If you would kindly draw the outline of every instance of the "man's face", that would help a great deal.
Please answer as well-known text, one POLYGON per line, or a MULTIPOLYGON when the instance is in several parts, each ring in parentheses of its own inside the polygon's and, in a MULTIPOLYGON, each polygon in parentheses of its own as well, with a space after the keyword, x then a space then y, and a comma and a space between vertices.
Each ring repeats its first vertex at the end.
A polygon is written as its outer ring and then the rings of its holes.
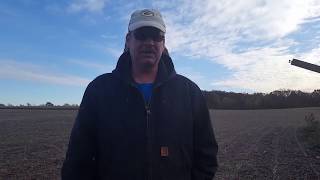
POLYGON ((127 35, 126 41, 127 45, 130 50, 131 59, 134 66, 139 67, 145 69, 149 69, 155 67, 158 63, 161 57, 162 53, 164 49, 164 45, 165 41, 163 32, 156 28, 150 27, 143 27, 135 30, 127 35))

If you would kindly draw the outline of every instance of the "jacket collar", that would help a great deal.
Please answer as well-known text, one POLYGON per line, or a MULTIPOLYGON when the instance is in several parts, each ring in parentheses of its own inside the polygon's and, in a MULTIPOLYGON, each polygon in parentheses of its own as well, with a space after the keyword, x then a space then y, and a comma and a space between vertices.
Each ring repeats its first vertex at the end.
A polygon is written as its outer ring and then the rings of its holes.
MULTIPOLYGON (((133 83, 134 85, 134 81, 131 74, 131 58, 129 52, 124 52, 119 58, 116 67, 112 72, 115 76, 116 77, 126 82, 131 84, 133 83)), ((157 85, 162 83, 168 80, 176 75, 176 73, 172 60, 169 55, 162 54, 161 58, 159 62, 157 76, 154 84, 157 85)))

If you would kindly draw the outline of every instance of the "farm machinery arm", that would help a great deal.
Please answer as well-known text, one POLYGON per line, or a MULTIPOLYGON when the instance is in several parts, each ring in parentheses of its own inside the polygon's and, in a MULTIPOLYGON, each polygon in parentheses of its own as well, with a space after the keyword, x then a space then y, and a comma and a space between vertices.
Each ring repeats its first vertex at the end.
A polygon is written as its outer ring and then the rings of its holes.
POLYGON ((296 59, 292 59, 294 60, 289 60, 289 64, 290 62, 291 64, 292 65, 306 69, 312 71, 319 73, 320 73, 320 66, 313 64, 303 61, 296 59))

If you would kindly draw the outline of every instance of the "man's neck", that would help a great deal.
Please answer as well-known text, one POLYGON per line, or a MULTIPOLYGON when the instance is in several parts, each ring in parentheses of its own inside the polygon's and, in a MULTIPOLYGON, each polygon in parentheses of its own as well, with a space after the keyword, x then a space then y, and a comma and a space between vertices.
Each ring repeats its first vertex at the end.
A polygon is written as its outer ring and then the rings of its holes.
POLYGON ((135 82, 140 83, 153 83, 155 80, 157 75, 158 67, 158 66, 151 68, 138 68, 133 66, 132 69, 132 76, 135 82))

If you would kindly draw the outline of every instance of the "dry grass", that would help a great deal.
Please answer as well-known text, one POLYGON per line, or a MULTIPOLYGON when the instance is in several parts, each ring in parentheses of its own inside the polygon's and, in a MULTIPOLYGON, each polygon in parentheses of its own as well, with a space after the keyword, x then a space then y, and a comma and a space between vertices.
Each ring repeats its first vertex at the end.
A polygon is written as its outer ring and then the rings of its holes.
POLYGON ((307 144, 309 149, 320 153, 320 124, 319 120, 315 117, 314 113, 309 113, 305 116, 304 121, 305 119, 305 125, 302 129, 302 135, 304 140, 307 144))

